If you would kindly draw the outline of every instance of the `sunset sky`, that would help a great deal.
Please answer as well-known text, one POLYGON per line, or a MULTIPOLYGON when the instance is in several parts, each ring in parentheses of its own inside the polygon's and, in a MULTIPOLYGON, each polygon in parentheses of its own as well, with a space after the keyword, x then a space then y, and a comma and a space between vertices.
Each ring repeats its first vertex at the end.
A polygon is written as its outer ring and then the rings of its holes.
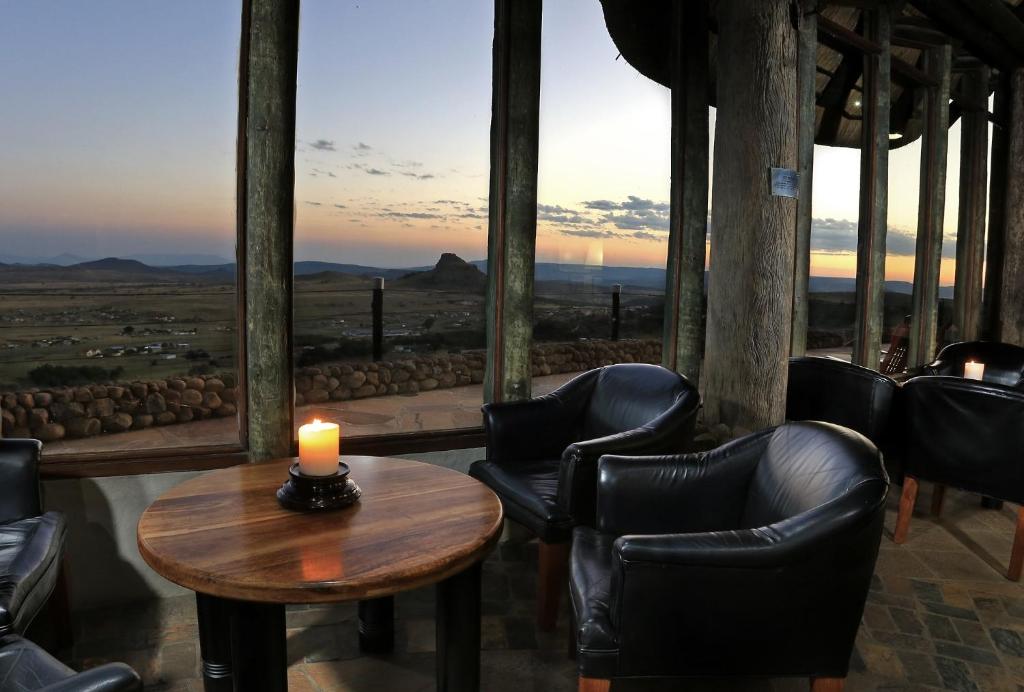
MULTIPOLYGON (((0 0, 0 231, 4 253, 29 257, 199 253, 229 257, 233 255, 236 80, 240 3, 236 0, 184 0, 172 3, 116 1, 0 0)), ((469 259, 485 259, 492 25, 492 3, 475 0, 302 1, 296 153, 296 257, 390 267, 430 264, 445 250, 469 259)), ((596 0, 564 0, 544 6, 538 260, 663 267, 666 249, 669 164, 669 93, 618 59, 596 0)), ((813 274, 851 277, 855 269, 858 151, 818 147, 815 160, 813 274)), ((917 211, 920 146, 911 145, 890 156, 889 279, 911 279, 917 211)), ((959 125, 951 131, 945 229, 950 238, 956 229, 959 125)), ((952 283, 952 261, 944 260, 943 283, 952 283)))

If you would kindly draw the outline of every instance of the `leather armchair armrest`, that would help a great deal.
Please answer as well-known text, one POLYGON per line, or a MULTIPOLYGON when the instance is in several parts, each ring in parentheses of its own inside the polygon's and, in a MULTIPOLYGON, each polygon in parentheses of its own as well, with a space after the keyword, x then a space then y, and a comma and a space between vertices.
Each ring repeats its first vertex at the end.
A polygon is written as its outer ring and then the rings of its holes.
POLYGON ((687 533, 733 528, 739 525, 749 480, 774 430, 769 430, 755 436, 744 438, 707 452, 683 455, 643 457, 604 456, 598 462, 596 528, 604 533, 620 536, 627 534, 662 534, 687 533))
POLYGON ((37 439, 1 439, 0 444, 0 524, 42 514, 39 475, 39 468, 42 445, 37 439))
POLYGON ((558 501, 561 508, 570 514, 578 524, 595 526, 595 507, 598 459, 605 455, 652 455, 678 452, 692 434, 700 404, 698 394, 692 393, 682 397, 664 413, 645 426, 617 434, 570 444, 562 454, 559 481, 558 501))
POLYGON ((140 678, 133 669, 122 663, 108 663, 77 674, 63 680, 40 689, 39 692, 137 692, 143 689, 140 678))
POLYGON ((576 439, 585 407, 597 377, 598 371, 592 371, 575 378, 550 394, 524 401, 485 404, 482 408, 484 426, 487 439, 487 460, 500 462, 515 461, 549 460, 559 458, 568 444, 576 439))

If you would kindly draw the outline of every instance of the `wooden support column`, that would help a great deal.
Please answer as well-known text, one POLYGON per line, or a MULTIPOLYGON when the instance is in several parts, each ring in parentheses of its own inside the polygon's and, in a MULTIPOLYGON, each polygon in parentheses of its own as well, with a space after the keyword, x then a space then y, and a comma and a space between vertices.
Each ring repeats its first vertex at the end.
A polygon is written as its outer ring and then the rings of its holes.
POLYGON ((542 0, 495 0, 495 23, 493 47, 487 303, 487 332, 488 360, 484 396, 489 403, 530 398, 531 392, 531 361, 536 231, 542 0))
POLYGON ((806 354, 809 307, 810 243, 812 220, 813 165, 816 128, 816 97, 817 39, 817 0, 809 0, 799 5, 802 12, 800 17, 798 47, 798 169, 800 180, 795 233, 793 307, 791 344, 791 356, 802 356, 806 354))
POLYGON ((711 425, 723 423, 737 430, 756 430, 783 422, 791 336, 796 199, 772 195, 771 167, 797 169, 797 36, 787 0, 721 0, 718 4, 719 47, 718 54, 718 105, 714 157, 713 234, 708 302, 707 344, 705 354, 705 421, 711 425))
POLYGON ((999 306, 1002 288, 1004 244, 1006 221, 1006 204, 1009 130, 1010 126, 1010 83, 1007 74, 1000 74, 995 90, 993 113, 993 126, 990 169, 988 230, 986 248, 985 274, 983 294, 983 337, 988 340, 998 340, 999 306))
POLYGON ((948 138, 951 52, 949 44, 928 49, 924 54, 926 69, 936 82, 936 86, 928 88, 924 129, 921 141, 922 149, 918 222, 908 355, 908 368, 916 368, 929 362, 935 357, 938 324, 939 280, 942 247, 948 138))
POLYGON ((1010 75, 1010 116, 1007 124, 1008 128, 1005 206, 1005 227, 998 338, 1004 342, 1024 346, 1024 68, 1016 68, 1010 75))
POLYGON ((294 396, 291 347, 293 319, 293 207, 296 77, 298 48, 299 0, 248 0, 248 47, 244 74, 247 78, 239 83, 247 103, 245 163, 245 284, 247 388, 247 406, 250 458, 254 461, 291 455, 293 438, 294 396))
POLYGON ((988 94, 991 70, 984 66, 964 75, 961 81, 965 104, 961 124, 960 184, 954 296, 954 321, 960 340, 970 341, 980 339, 981 329, 982 286, 985 240, 987 180, 988 174, 988 94))
POLYGON ((681 372, 696 385, 699 377, 704 336, 703 309, 708 200, 708 164, 709 136, 708 113, 708 21, 706 0, 688 3, 672 3, 671 78, 671 173, 669 241, 667 262, 662 360, 664 367, 681 372))
POLYGON ((891 14, 888 4, 882 3, 875 9, 865 11, 865 32, 868 39, 881 47, 880 52, 864 55, 864 93, 862 104, 863 115, 860 166, 860 191, 858 233, 855 318, 852 363, 875 370, 879 370, 884 311, 884 291, 888 194, 889 118, 891 95, 891 14))

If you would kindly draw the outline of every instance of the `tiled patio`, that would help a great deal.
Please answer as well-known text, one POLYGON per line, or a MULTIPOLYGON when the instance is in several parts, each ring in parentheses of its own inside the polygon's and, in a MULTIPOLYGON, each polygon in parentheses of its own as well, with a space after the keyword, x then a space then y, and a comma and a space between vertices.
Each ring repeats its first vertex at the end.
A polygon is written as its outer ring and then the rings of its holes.
MULTIPOLYGON (((898 547, 891 542, 898 488, 893 487, 876 575, 851 667, 847 690, 1024 690, 1024 587, 1004 579, 1017 508, 982 510, 975 495, 948 492, 944 516, 937 522, 920 510, 912 523, 908 543, 898 547)), ((290 609, 288 613, 291 691, 327 690, 399 692, 433 690, 433 590, 428 588, 397 597, 396 652, 389 657, 363 656, 358 650, 355 605, 290 609)), ((489 692, 568 692, 574 689, 574 666, 567 656, 567 624, 564 612, 556 633, 540 633, 533 627, 536 545, 505 543, 485 563, 483 617, 482 690, 489 692)), ((76 642, 70 663, 86 668, 108 660, 125 660, 142 673, 150 690, 201 691, 193 598, 179 597, 147 604, 81 613, 76 619, 76 642)), ((637 682, 616 685, 615 690, 805 690, 804 680, 767 681, 637 682)), ((918 503, 922 511, 929 506, 929 487, 924 486, 918 503)))

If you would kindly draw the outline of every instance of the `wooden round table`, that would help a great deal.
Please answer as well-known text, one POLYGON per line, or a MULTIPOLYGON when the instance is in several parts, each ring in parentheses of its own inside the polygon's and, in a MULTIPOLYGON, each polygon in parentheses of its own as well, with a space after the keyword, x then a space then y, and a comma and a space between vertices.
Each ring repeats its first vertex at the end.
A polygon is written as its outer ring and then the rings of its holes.
POLYGON ((480 562, 498 541, 503 517, 499 500, 484 484, 456 471, 415 461, 361 456, 345 456, 352 478, 364 491, 359 502, 348 508, 323 512, 293 512, 280 507, 274 493, 288 477, 289 459, 233 467, 204 474, 168 491, 145 510, 138 524, 138 546, 143 559, 163 577, 196 592, 205 690, 286 690, 287 665, 284 604, 360 601, 360 640, 365 649, 376 652, 390 649, 393 642, 393 593, 437 583, 437 690, 479 690, 480 562))

